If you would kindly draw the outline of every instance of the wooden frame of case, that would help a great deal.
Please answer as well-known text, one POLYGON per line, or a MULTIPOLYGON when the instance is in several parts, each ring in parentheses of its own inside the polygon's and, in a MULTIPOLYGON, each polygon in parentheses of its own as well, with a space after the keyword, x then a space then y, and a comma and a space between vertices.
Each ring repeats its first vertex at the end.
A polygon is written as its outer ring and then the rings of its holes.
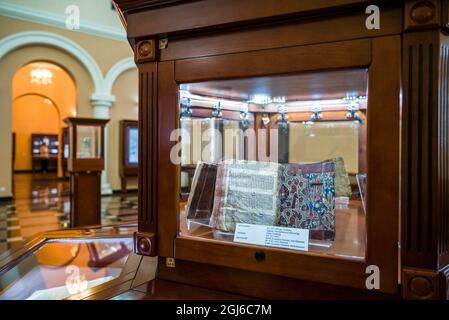
MULTIPOLYGON (((250 77, 260 74, 260 69, 264 68, 263 75, 278 74, 281 68, 286 73, 312 71, 311 66, 315 65, 315 71, 348 68, 369 68, 368 144, 369 144, 367 173, 371 177, 368 181, 369 198, 367 202, 368 220, 368 250, 365 261, 360 261, 322 256, 311 253, 299 253, 285 250, 189 238, 178 235, 178 225, 163 219, 167 216, 179 214, 177 207, 178 197, 173 197, 173 193, 162 191, 159 185, 159 194, 164 195, 164 202, 176 204, 164 209, 165 214, 158 217, 160 224, 168 224, 171 232, 160 233, 159 240, 164 243, 174 238, 174 244, 162 253, 159 245, 159 254, 183 260, 214 264, 289 277, 353 287, 365 288, 366 270, 367 265, 377 265, 383 271, 381 283, 384 292, 393 293, 397 291, 397 279, 396 275, 398 254, 398 203, 392 199, 398 198, 399 186, 399 100, 398 89, 400 82, 400 46, 398 37, 389 37, 379 41, 359 40, 329 44, 335 56, 344 58, 329 62, 325 70, 319 66, 323 58, 313 46, 272 49, 268 52, 251 53, 251 62, 254 68, 243 71, 239 68, 229 68, 230 58, 237 66, 244 65, 248 58, 246 53, 202 58, 201 62, 196 59, 185 59, 181 61, 160 63, 159 67, 173 65, 176 72, 167 73, 167 84, 159 82, 159 95, 176 97, 179 83, 192 82, 208 79, 211 74, 220 74, 220 78, 250 77), (265 64, 270 55, 277 55, 282 62, 282 66, 265 64), (396 71, 396 78, 383 79, 384 66, 396 71), (255 259, 255 252, 260 250, 265 251, 266 259, 262 264, 255 259), (395 55, 388 55, 382 47, 396 47, 395 55), (377 114, 389 114, 389 125, 377 114), (303 65, 296 60, 299 54, 308 63, 303 65), (372 130, 377 127, 382 129, 375 138, 372 130), (392 140, 388 147, 378 141, 392 140), (386 169, 381 163, 391 163, 386 169), (376 226, 382 226, 382 234, 376 226), (389 178, 390 184, 384 184, 389 178), (379 98, 383 93, 384 99, 379 98)), ((178 168, 174 165, 159 163, 159 169, 170 176, 177 173, 178 168)), ((160 119, 176 114, 177 103, 171 108, 158 109, 160 119)), ((165 125, 164 131, 177 128, 165 125)))
POLYGON ((104 170, 104 156, 105 148, 104 135, 105 126, 109 120, 98 119, 88 118, 67 118, 63 121, 69 125, 69 141, 70 149, 68 161, 68 172, 100 171, 104 170), (77 125, 100 127, 101 135, 101 144, 100 149, 101 153, 99 158, 80 159, 76 158, 77 142, 77 125))
POLYGON ((369 296, 374 293, 365 289, 366 266, 376 264, 381 271, 380 293, 407 298, 431 299, 448 297, 449 224, 448 179, 449 140, 447 104, 448 92, 449 40, 445 33, 448 27, 449 5, 447 0, 406 0, 398 2, 353 0, 305 1, 284 0, 248 1, 229 0, 175 1, 144 0, 140 1, 116 0, 116 5, 127 30, 139 69, 139 125, 141 129, 139 195, 139 230, 135 238, 136 252, 145 255, 160 255, 157 278, 252 296, 275 298, 310 298, 310 288, 320 292, 311 297, 369 296), (367 138, 367 228, 368 244, 365 261, 358 261, 258 247, 182 237, 178 235, 179 168, 171 164, 169 156, 173 142, 167 141, 171 131, 177 128, 178 110, 178 84, 188 82, 359 67, 369 68, 369 98, 367 138), (374 4, 380 8, 382 28, 370 30, 366 28, 366 6, 374 4), (253 258, 256 250, 265 250, 266 260, 260 264, 253 258), (158 48, 160 38, 169 39, 167 43, 158 48))

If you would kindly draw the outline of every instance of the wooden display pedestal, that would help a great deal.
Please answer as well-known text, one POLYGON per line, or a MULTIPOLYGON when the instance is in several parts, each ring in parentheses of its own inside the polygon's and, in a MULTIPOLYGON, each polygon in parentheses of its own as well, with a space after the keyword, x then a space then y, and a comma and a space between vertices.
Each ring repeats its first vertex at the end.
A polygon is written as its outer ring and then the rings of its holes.
POLYGON ((101 224, 101 173, 104 169, 104 127, 109 120, 103 119, 75 118, 67 118, 63 121, 68 124, 68 133, 69 153, 67 159, 67 169, 70 174, 71 196, 71 210, 70 223, 71 227, 78 227, 98 225, 101 224))
POLYGON ((70 227, 76 227, 97 225, 101 225, 101 171, 94 172, 75 172, 70 174, 71 196, 71 204, 70 227))

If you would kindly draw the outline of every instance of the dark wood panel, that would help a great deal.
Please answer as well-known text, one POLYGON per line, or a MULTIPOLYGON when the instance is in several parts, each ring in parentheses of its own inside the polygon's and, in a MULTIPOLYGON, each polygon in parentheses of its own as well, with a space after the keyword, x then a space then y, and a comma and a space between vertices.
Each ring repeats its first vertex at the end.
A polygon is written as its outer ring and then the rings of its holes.
POLYGON ((287 250, 225 242, 189 237, 180 237, 176 239, 176 259, 186 260, 214 265, 218 265, 240 269, 266 273, 300 279, 308 279, 309 281, 322 282, 337 285, 342 285, 359 288, 365 288, 365 270, 366 266, 364 262, 310 253, 300 253, 289 250, 287 250), (259 250, 265 252, 266 258, 264 262, 258 262, 255 258, 255 252, 259 250))
POLYGON ((158 187, 160 200, 158 205, 159 219, 160 222, 158 226, 159 238, 159 255, 171 257, 174 256, 174 239, 177 235, 179 210, 178 209, 180 181, 179 183, 180 168, 170 160, 171 152, 177 141, 170 141, 170 133, 179 127, 178 87, 174 80, 174 62, 163 62, 159 64, 159 83, 158 88, 159 92, 158 109, 159 124, 164 124, 159 126, 159 135, 157 141, 159 153, 158 157, 159 169, 161 173, 158 183, 158 187))
POLYGON ((378 266, 381 271, 380 287, 384 290, 391 293, 398 293, 398 274, 399 264, 398 260, 399 250, 398 246, 399 238, 399 189, 400 173, 399 169, 400 159, 400 100, 401 78, 401 40, 399 36, 393 36, 373 39, 372 56, 373 61, 369 71, 368 88, 369 94, 367 112, 367 194, 366 202, 367 210, 367 233, 368 244, 367 256, 368 264, 378 266))
POLYGON ((361 69, 343 70, 339 70, 331 72, 321 72, 289 75, 238 79, 182 84, 181 89, 186 90, 193 94, 218 98, 241 101, 245 102, 250 100, 256 95, 261 95, 275 97, 285 97, 286 101, 290 102, 298 100, 314 100, 341 99, 348 96, 363 96, 367 95, 367 81, 368 75, 366 67, 361 69))
MULTIPOLYGON (((229 268, 224 267, 176 259, 176 268, 170 268, 165 266, 165 260, 160 258, 158 268, 158 278, 211 289, 264 299, 293 299, 303 300, 326 299, 397 299, 399 295, 387 295, 376 292, 351 288, 295 279, 286 277, 229 268)), ((136 289, 146 291, 147 287, 144 286, 136 289)))
POLYGON ((175 70, 176 81, 182 83, 234 78, 264 76, 289 73, 314 71, 321 70, 335 70, 347 68, 367 67, 371 61, 371 44, 370 40, 356 40, 352 41, 315 45, 266 50, 261 51, 190 59, 176 61, 175 70), (261 60, 266 61, 270 61, 270 63, 259 64, 261 60), (334 53, 331 55, 327 54, 330 52, 334 53))
POLYGON ((97 171, 103 171, 104 169, 104 160, 103 158, 99 159, 77 159, 69 158, 67 164, 68 162, 68 170, 71 172, 78 172, 97 171))
POLYGON ((139 202, 138 211, 139 231, 155 233, 157 228, 157 217, 156 213, 157 207, 157 189, 154 182, 157 178, 157 145, 153 138, 154 134, 157 134, 157 63, 148 63, 138 65, 139 71, 139 132, 141 133, 139 141, 139 163, 141 167, 139 174, 139 202))
MULTIPOLYGON (((257 21, 278 19, 290 16, 296 16, 319 11, 324 11, 331 12, 343 7, 356 6, 363 11, 366 9, 362 6, 370 1, 364 0, 322 0, 308 1, 286 0, 265 0, 262 6, 260 0, 206 0, 183 3, 177 5, 149 10, 142 12, 132 13, 127 15, 128 30, 128 37, 134 38, 154 35, 171 33, 189 30, 200 30, 211 26, 236 24, 248 21, 257 21)), ((117 0, 119 7, 121 1, 117 0)))
POLYGON ((400 8, 391 8, 384 4, 380 4, 380 9, 382 13, 382 25, 380 29, 368 30, 365 25, 367 16, 363 9, 355 12, 348 12, 344 15, 328 16, 324 19, 318 16, 288 23, 284 22, 278 25, 259 26, 251 28, 240 28, 224 33, 213 33, 186 38, 174 37, 169 37, 168 47, 160 51, 160 60, 173 60, 214 55, 276 48, 281 47, 313 44, 388 35, 400 34, 401 30, 402 13, 400 8))
POLYGON ((95 172, 89 173, 81 172, 71 173, 71 204, 70 223, 71 227, 101 225, 101 172, 95 172))

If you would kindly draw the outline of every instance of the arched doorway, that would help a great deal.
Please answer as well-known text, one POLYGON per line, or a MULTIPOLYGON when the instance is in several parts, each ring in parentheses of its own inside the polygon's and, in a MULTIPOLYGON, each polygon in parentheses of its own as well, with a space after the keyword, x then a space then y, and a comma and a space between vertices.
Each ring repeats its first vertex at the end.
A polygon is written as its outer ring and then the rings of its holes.
POLYGON ((54 63, 43 61, 35 61, 22 66, 14 75, 12 86, 12 128, 15 138, 14 162, 13 169, 15 173, 22 172, 34 172, 39 155, 37 151, 39 147, 33 145, 41 134, 57 138, 52 143, 50 150, 50 158, 51 168, 55 169, 57 176, 61 177, 62 173, 60 147, 62 143, 61 133, 64 125, 63 119, 70 116, 76 116, 76 100, 77 92, 76 85, 70 74, 62 67, 54 63))

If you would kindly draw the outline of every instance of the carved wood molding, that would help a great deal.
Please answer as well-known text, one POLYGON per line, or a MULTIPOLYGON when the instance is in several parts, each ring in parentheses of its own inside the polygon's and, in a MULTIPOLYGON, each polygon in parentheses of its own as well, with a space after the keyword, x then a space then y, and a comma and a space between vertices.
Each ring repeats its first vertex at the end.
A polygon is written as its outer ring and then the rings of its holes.
POLYGON ((145 40, 137 42, 135 49, 135 60, 136 64, 155 61, 157 58, 157 54, 156 41, 153 39, 149 40, 145 40))
POLYGON ((436 27, 440 27, 442 23, 442 5, 441 0, 415 0, 411 1, 407 1, 405 4, 404 19, 404 29, 409 30, 429 28, 436 27))
POLYGON ((138 231, 151 243, 152 247, 148 249, 147 243, 142 239, 143 243, 136 242, 136 248, 140 248, 140 252, 145 253, 149 250, 153 252, 157 251, 155 244, 155 240, 157 236, 157 212, 158 198, 157 181, 158 177, 157 160, 157 130, 158 126, 157 117, 157 63, 142 63, 138 65, 139 73, 139 130, 141 139, 139 139, 139 173, 138 178, 139 182, 138 197, 138 219, 139 227, 138 231))
POLYGON ((139 255, 154 257, 157 256, 157 246, 156 235, 152 233, 147 233, 138 232, 134 233, 134 252, 139 255))
POLYGON ((434 271, 422 269, 414 269, 404 268, 402 271, 402 297, 405 299, 432 300, 440 299, 440 289, 439 274, 434 271))
POLYGON ((445 196, 449 188, 449 170, 447 166, 449 159, 449 133, 446 128, 449 122, 449 115, 447 111, 449 90, 447 83, 447 72, 449 65, 449 48, 442 41, 440 30, 430 30, 421 32, 405 33, 403 43, 403 89, 402 174, 402 260, 404 266, 437 270, 449 263, 449 199, 445 196))

